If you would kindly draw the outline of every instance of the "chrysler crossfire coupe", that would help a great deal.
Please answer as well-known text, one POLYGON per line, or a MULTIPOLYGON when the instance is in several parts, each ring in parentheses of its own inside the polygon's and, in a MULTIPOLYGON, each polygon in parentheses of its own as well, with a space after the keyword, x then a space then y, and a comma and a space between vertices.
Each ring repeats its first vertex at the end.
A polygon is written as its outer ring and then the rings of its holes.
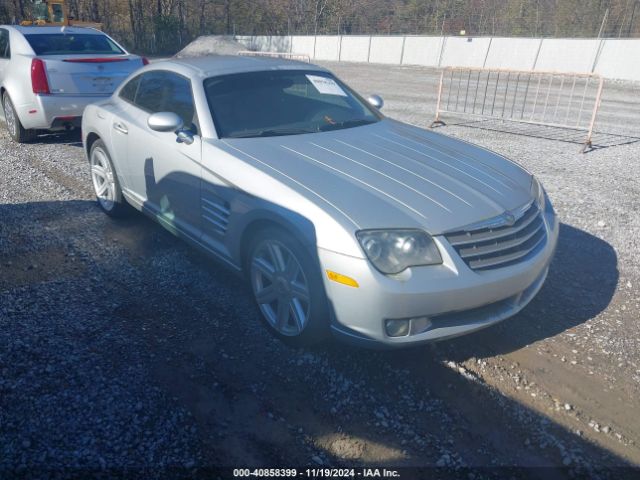
POLYGON ((483 148, 382 116, 382 99, 374 95, 365 100, 325 68, 281 59, 221 56, 158 62, 140 69, 126 80, 110 99, 87 107, 82 122, 83 141, 99 206, 110 216, 121 216, 133 207, 246 277, 266 327, 276 336, 294 345, 307 345, 333 334, 363 345, 405 346, 453 337, 481 329, 512 316, 528 304, 544 283, 556 245, 559 227, 554 210, 540 182, 518 164, 483 148))

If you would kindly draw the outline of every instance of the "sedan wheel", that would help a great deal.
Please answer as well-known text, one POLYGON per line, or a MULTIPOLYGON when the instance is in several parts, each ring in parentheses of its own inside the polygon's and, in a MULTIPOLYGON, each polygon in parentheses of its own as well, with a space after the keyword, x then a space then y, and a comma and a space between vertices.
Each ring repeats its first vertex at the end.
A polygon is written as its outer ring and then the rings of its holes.
POLYGON ((325 338, 328 331, 327 301, 316 261, 312 260, 309 250, 305 247, 290 234, 277 228, 268 228, 260 233, 254 240, 247 263, 247 268, 251 285, 256 302, 267 325, 274 334, 286 342, 296 346, 301 346, 316 343, 325 338))
POLYGON ((8 131, 11 135, 15 137, 17 133, 16 118, 14 110, 12 105, 7 96, 5 96, 4 101, 4 113, 8 131))
POLYGON ((18 143, 22 143, 31 140, 35 137, 35 131, 24 129, 18 117, 13 104, 8 94, 5 94, 2 99, 2 103, 7 129, 12 138, 18 143))

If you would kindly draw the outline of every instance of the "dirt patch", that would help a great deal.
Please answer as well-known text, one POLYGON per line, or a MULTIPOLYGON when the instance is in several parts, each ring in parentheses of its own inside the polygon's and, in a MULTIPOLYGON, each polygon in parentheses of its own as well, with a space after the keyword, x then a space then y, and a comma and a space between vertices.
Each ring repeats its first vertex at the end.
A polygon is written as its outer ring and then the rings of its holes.
POLYGON ((42 250, 30 251, 10 254, 4 253, 0 256, 0 290, 13 288, 21 286, 40 283, 48 281, 80 276, 86 274, 86 268, 84 264, 76 259, 73 253, 64 251, 57 248, 47 248, 42 250))
POLYGON ((175 55, 176 58, 181 58, 196 57, 214 55, 235 55, 239 52, 248 48, 238 42, 231 36, 210 35, 199 37, 182 50, 175 55))

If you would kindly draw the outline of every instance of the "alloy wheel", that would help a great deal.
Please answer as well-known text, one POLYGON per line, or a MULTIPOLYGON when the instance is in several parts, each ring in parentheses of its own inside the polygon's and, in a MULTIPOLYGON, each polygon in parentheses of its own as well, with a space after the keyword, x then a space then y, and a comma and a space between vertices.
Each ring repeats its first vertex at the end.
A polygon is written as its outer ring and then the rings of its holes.
POLYGON ((105 210, 110 211, 115 207, 115 180, 111 165, 104 151, 100 148, 95 148, 91 155, 91 174, 95 193, 97 198, 101 205, 105 210))
POLYGON ((11 102, 6 95, 4 98, 4 106, 3 104, 4 109, 5 119, 9 132, 15 137, 17 134, 17 127, 15 111, 14 112, 13 106, 11 102))
POLYGON ((300 263, 292 251, 280 242, 269 239, 259 244, 254 253, 251 262, 251 282, 256 300, 267 321, 278 333, 290 337, 300 335, 308 323, 310 311, 310 299, 309 284, 300 263))

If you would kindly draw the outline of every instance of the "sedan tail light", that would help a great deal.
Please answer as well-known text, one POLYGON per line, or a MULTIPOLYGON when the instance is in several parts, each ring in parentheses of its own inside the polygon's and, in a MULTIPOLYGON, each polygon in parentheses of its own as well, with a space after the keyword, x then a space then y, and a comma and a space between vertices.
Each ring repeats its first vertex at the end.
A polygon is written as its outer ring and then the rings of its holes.
POLYGON ((31 67, 31 75, 32 87, 33 93, 38 94, 50 94, 50 90, 45 68, 44 61, 40 59, 33 59, 31 67))
POLYGON ((142 60, 143 66, 149 65, 150 62, 149 61, 146 57, 142 57, 142 60))

